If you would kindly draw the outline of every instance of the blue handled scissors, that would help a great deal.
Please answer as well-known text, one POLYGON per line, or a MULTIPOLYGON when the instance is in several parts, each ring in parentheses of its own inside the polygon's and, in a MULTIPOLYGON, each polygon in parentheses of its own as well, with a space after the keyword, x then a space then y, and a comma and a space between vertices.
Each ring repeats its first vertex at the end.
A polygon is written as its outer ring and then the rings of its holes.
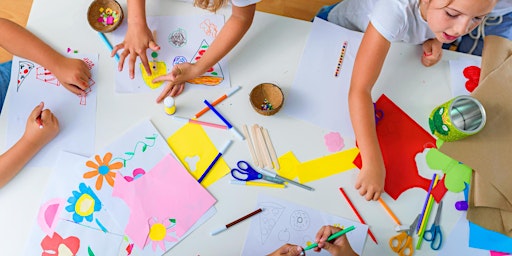
POLYGON ((413 241, 413 237, 414 231, 417 225, 419 218, 419 214, 414 221, 409 227, 398 234, 392 237, 389 241, 390 248, 399 255, 402 256, 408 256, 413 255, 414 251, 413 241))
POLYGON ((424 234, 424 239, 427 241, 431 242, 431 243, 430 247, 434 250, 438 250, 441 246, 443 238, 439 223, 440 219, 441 211, 443 203, 442 201, 441 201, 438 206, 434 222, 429 230, 426 230, 424 234))
POLYGON ((231 169, 231 173, 234 178, 241 181, 250 181, 260 179, 279 184, 283 184, 284 180, 277 178, 265 175, 255 170, 250 164, 243 160, 242 160, 237 163, 238 168, 231 169))

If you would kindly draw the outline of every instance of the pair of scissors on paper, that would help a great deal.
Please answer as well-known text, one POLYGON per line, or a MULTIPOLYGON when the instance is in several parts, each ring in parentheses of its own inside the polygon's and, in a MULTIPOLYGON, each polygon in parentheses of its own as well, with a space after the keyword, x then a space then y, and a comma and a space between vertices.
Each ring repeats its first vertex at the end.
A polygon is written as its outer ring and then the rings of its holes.
POLYGON ((404 256, 413 255, 414 251, 413 240, 413 235, 417 225, 419 218, 419 214, 414 221, 409 227, 409 228, 402 231, 399 234, 392 237, 389 242, 390 248, 400 256, 404 256))
POLYGON ((430 246, 433 250, 437 250, 441 247, 442 241, 443 239, 441 230, 439 224, 441 211, 443 203, 442 201, 441 201, 438 206, 434 222, 429 230, 425 230, 424 237, 425 240, 431 242, 430 246))
POLYGON ((243 160, 242 160, 237 163, 238 168, 235 168, 231 170, 231 175, 236 179, 242 181, 250 181, 254 180, 261 179, 278 184, 283 184, 284 180, 267 175, 265 175, 257 171, 247 162, 243 160))

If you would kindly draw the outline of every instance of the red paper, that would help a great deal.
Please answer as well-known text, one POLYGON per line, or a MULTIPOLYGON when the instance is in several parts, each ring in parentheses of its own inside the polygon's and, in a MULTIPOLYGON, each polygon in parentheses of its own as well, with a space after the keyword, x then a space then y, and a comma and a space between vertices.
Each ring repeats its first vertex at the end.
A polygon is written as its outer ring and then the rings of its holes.
MULTIPOLYGON (((431 180, 423 177, 419 175, 415 160, 416 154, 420 153, 426 148, 435 148, 436 140, 387 97, 387 96, 383 95, 376 101, 376 109, 383 111, 384 115, 376 125, 377 134, 386 169, 385 185, 384 190, 389 196, 395 200, 405 191, 414 187, 418 187, 428 191, 431 180)), ((443 178, 432 191, 435 201, 439 202, 447 191, 443 178)), ((363 166, 360 153, 354 160, 354 164, 360 169, 363 166)))

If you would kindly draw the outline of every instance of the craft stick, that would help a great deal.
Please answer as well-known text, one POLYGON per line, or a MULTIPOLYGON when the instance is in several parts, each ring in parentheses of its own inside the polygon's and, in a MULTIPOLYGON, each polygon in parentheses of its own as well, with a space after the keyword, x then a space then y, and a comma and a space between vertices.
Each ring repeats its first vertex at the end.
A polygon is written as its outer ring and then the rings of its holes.
POLYGON ((264 168, 264 162, 262 154, 260 145, 259 138, 257 135, 258 134, 256 130, 257 128, 258 130, 257 125, 253 125, 252 128, 252 133, 253 143, 255 150, 256 155, 258 159, 258 167, 263 168, 264 168))
POLYGON ((421 224, 422 224, 423 219, 428 202, 430 198, 431 192, 435 182, 437 175, 438 174, 434 173, 430 183, 429 187, 425 200, 422 211, 419 218, 416 229, 416 232, 419 234, 421 224))
MULTIPOLYGON (((359 220, 362 224, 366 224, 366 223, 359 213, 355 207, 352 203, 348 196, 345 192, 341 186, 339 189, 342 194, 355 214, 359 220)), ((368 230, 368 232, 373 241, 377 244, 379 244, 378 243, 375 237, 371 231, 369 227, 368 230)))
POLYGON ((378 200, 381 205, 386 211, 390 217, 394 220, 397 225, 400 226, 401 224, 399 220, 393 212, 385 202, 382 198, 378 198, 380 199, 378 200))
MULTIPOLYGON (((220 97, 216 100, 211 103, 212 106, 215 106, 224 100, 229 97, 241 88, 240 86, 235 86, 237 87, 234 87, 226 93, 220 97)), ((202 110, 195 114, 194 118, 198 118, 208 111, 211 108, 207 107, 206 107, 202 109, 202 110)))
POLYGON ((253 143, 246 124, 244 124, 243 127, 243 132, 245 137, 247 138, 247 142, 251 156, 253 160, 253 163, 257 166, 259 166, 258 160, 256 155, 253 143))
POLYGON ((275 149, 272 143, 269 135, 268 130, 262 127, 262 129, 265 141, 268 149, 270 153, 271 158, 274 165, 275 170, 279 170, 280 168, 276 152, 275 153, 275 149))
POLYGON ((265 141, 262 130, 262 127, 256 125, 256 130, 258 138, 260 144, 261 152, 264 159, 265 167, 265 168, 272 169, 273 167, 271 159, 268 148, 265 141))

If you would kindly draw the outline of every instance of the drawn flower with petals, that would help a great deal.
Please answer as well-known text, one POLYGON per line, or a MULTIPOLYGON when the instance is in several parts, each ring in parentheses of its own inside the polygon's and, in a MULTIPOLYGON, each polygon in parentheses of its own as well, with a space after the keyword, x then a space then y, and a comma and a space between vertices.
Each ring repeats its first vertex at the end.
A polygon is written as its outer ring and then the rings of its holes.
POLYGON ((95 156, 96 163, 90 160, 86 162, 86 166, 93 168, 93 170, 88 172, 82 176, 87 179, 92 178, 98 176, 95 186, 96 190, 101 190, 103 183, 104 178, 112 188, 114 184, 114 180, 116 173, 112 171, 119 169, 123 167, 123 162, 116 162, 109 164, 112 159, 112 153, 108 152, 107 151, 102 160, 99 155, 95 156))
POLYGON ((148 243, 152 241, 152 250, 155 251, 158 245, 162 251, 166 251, 165 245, 165 241, 172 242, 178 241, 176 237, 174 237, 174 232, 170 230, 174 227, 175 223, 172 223, 171 220, 164 220, 160 221, 155 218, 151 218, 149 221, 150 228, 148 236, 148 243))
POLYGON ((65 209, 69 212, 73 212, 73 221, 77 223, 81 223, 84 219, 90 222, 93 220, 93 213, 101 210, 101 203, 99 199, 91 188, 84 183, 79 183, 79 191, 74 190, 72 193, 73 195, 67 199, 67 202, 70 203, 65 209))

